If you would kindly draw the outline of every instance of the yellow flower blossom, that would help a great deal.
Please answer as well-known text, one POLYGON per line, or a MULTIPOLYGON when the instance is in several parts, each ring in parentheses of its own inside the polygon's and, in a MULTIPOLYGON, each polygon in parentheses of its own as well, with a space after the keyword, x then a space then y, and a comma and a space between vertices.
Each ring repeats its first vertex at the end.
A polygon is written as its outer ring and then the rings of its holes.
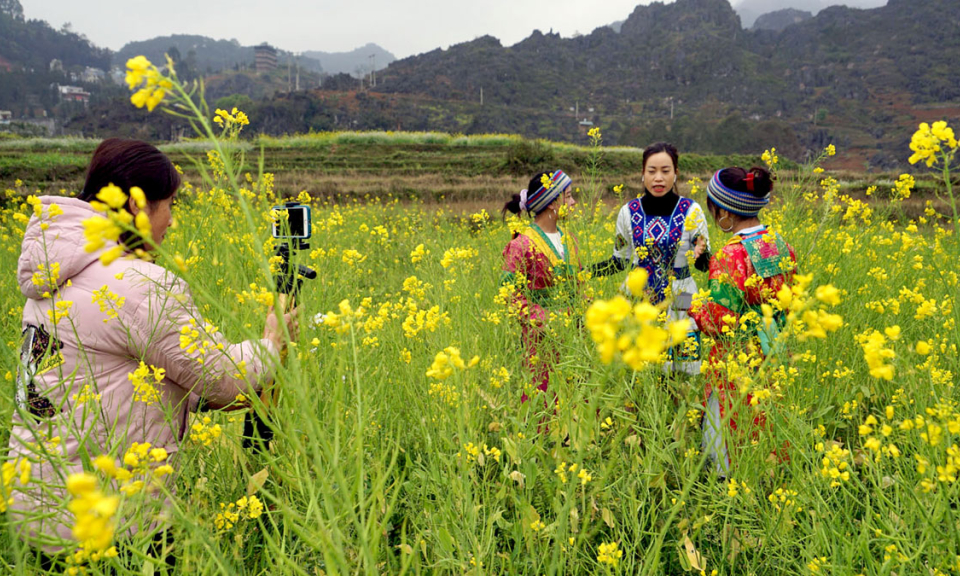
POLYGON ((120 503, 119 496, 105 496, 100 490, 97 478, 87 472, 68 475, 66 486, 69 493, 73 498, 68 505, 68 510, 75 515, 75 522, 71 533, 87 553, 106 551, 112 542, 115 528, 113 517, 120 503))
POLYGON ((938 160, 938 156, 945 146, 952 151, 956 150, 958 144, 953 131, 945 121, 937 121, 931 125, 925 122, 920 124, 917 131, 913 134, 909 147, 913 153, 908 160, 912 165, 921 161, 925 162, 928 167, 932 167, 938 160))
POLYGON ((598 551, 597 561, 602 564, 608 564, 612 566, 617 566, 623 555, 623 551, 619 549, 619 542, 612 542, 610 543, 603 543, 599 546, 598 551))

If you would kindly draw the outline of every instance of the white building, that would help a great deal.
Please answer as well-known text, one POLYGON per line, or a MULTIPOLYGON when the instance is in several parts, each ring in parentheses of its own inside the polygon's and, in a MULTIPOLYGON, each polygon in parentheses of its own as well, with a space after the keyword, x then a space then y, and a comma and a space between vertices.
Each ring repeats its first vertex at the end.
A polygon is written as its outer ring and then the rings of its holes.
POLYGON ((84 70, 81 76, 83 82, 90 83, 99 83, 105 80, 106 74, 104 70, 88 66, 84 70))

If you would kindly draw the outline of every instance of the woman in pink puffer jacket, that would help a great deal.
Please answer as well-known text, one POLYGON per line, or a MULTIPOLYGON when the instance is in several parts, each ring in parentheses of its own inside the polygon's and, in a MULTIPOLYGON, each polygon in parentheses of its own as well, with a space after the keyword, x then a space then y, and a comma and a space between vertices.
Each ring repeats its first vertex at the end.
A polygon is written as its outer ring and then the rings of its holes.
MULTIPOLYGON (((292 314, 284 315, 285 328, 274 312, 268 313, 263 339, 231 344, 213 330, 204 331, 205 322, 192 299, 188 286, 170 271, 140 258, 119 258, 104 266, 98 257, 118 244, 112 241, 93 253, 85 251, 84 221, 101 214, 89 202, 110 183, 129 195, 132 187, 141 188, 147 201, 141 208, 131 196, 126 207, 133 216, 143 210, 149 219, 153 244, 160 245, 171 222, 171 206, 181 179, 168 158, 152 145, 134 140, 108 139, 96 149, 79 198, 43 197, 26 227, 18 269, 19 286, 27 300, 23 312, 23 344, 8 458, 14 462, 23 457, 32 462, 31 482, 14 492, 10 518, 28 544, 51 552, 70 546, 73 517, 66 509, 65 479, 72 473, 91 470, 91 462, 98 456, 109 455, 119 467, 126 452, 137 442, 164 449, 174 469, 178 450, 188 428, 188 416, 200 403, 213 410, 234 404, 238 395, 254 395, 272 379, 288 334, 294 334, 297 326, 292 314)), ((131 532, 157 524, 155 516, 129 528, 131 532)), ((139 242, 122 237, 126 250, 139 242)))

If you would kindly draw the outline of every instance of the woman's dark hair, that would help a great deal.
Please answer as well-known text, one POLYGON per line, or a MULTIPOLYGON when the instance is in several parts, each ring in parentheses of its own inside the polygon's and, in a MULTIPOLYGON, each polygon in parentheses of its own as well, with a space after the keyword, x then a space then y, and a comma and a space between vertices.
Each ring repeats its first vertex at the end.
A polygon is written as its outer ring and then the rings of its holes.
MULTIPOLYGON (((520 205, 521 198, 520 194, 513 194, 510 200, 505 203, 502 208, 501 211, 503 219, 505 219, 508 212, 515 215, 520 215, 522 211, 520 205)), ((533 192, 539 189, 542 185, 542 179, 544 175, 549 176, 550 172, 540 172, 533 177, 529 182, 527 188, 528 192, 533 192)))
MULTIPOLYGON (((768 195, 774 189, 774 178, 768 170, 762 167, 754 166, 748 170, 738 167, 731 167, 720 170, 719 179, 722 184, 728 188, 741 192, 749 193, 759 198, 768 195)), ((714 214, 718 208, 708 196, 707 202, 708 210, 714 214)))
POLYGON ((103 141, 95 150, 86 174, 85 184, 77 198, 89 202, 95 199, 100 190, 112 183, 128 194, 131 187, 138 187, 143 191, 147 201, 153 203, 168 199, 174 195, 181 183, 181 178, 169 158, 153 145, 139 140, 112 138, 103 141))
POLYGON ((648 146, 643 150, 642 157, 642 171, 645 171, 648 160, 652 155, 660 153, 667 153, 671 158, 675 172, 678 171, 678 163, 679 155, 676 147, 671 144, 664 142, 657 142, 648 146))

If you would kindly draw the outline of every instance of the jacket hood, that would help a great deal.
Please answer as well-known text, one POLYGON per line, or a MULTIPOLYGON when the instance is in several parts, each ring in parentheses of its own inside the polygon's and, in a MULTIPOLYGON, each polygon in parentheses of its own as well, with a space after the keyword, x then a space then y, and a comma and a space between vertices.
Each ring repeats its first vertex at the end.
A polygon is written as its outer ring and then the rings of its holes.
MULTIPOLYGON (((32 216, 26 226, 18 267, 18 281, 22 294, 29 299, 39 300, 47 297, 92 264, 98 262, 100 251, 88 253, 84 250, 85 242, 83 223, 86 219, 103 214, 94 209, 89 203, 75 198, 43 196, 39 198, 43 209, 41 217, 32 216), (53 287, 46 281, 51 277, 50 270, 57 270, 57 264, 59 268, 53 287), (57 205, 63 214, 50 216, 50 205, 57 205), (44 231, 42 224, 49 225, 44 231), (39 282, 34 282, 35 273, 39 282)), ((113 246, 114 242, 108 242, 104 250, 113 246)))

